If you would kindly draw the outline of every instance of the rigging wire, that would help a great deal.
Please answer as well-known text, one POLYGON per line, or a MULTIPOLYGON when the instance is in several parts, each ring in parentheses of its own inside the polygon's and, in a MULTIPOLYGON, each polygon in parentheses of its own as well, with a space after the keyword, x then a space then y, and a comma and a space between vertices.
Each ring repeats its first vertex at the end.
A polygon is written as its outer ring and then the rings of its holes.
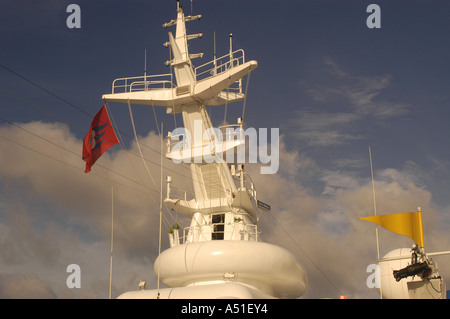
MULTIPOLYGON (((92 115, 84 110, 40 85, 33 81, 7 67, 0 64, 4 69, 34 86, 55 97, 61 101, 91 117, 92 115)), ((72 123, 63 120, 54 114, 28 101, 5 89, 1 89, 2 91, 43 112, 54 117, 70 126, 77 127, 80 131, 84 131, 84 129, 72 123)), ((168 168, 166 169, 169 171, 190 180, 196 177, 196 181, 206 186, 206 185, 202 178, 201 173, 197 171, 193 171, 184 165, 181 165, 182 168, 190 172, 186 175, 168 168)), ((116 124, 115 126, 118 134, 120 136, 122 149, 129 154, 136 156, 139 156, 139 155, 125 149, 121 133, 132 140, 132 137, 118 129, 116 124)), ((209 187, 213 186, 226 192, 225 186, 218 182, 209 180, 209 187)), ((144 144, 138 142, 138 146, 142 145, 143 146, 161 156, 161 153, 154 149, 144 144)), ((144 163, 148 172, 148 168, 145 162, 147 161, 158 166, 159 164, 150 160, 145 159, 144 163)), ((124 176, 102 165, 101 167, 121 176, 124 177, 124 176)), ((177 125, 176 121, 175 112, 173 112, 175 126, 177 125)), ((140 157, 144 160, 140 147, 139 146, 140 157)), ((171 215, 170 211, 166 206, 166 209, 169 213, 171 215)), ((138 183, 142 186, 146 187, 144 184, 138 183)), ((156 186, 156 182, 152 179, 155 186, 156 186)), ((171 53, 169 49, 169 54, 171 57, 171 53)), ((136 132, 134 128, 135 137, 136 136, 136 132)), ((156 190, 152 189, 152 191, 157 192, 156 190)), ((248 86, 248 78, 247 80, 247 88, 248 86)), ((172 216, 172 220, 176 219, 172 216)), ((111 110, 109 113, 112 115, 111 110)), ((174 111, 174 104, 173 109, 174 111)))
MULTIPOLYGON (((84 131, 84 129, 70 122, 65 121, 53 113, 48 111, 41 107, 7 90, 0 88, 0 90, 9 95, 38 110, 43 112, 57 119, 70 126, 74 126, 81 131, 84 131)), ((129 155, 139 157, 139 154, 134 153, 126 149, 120 132, 117 128, 113 114, 109 112, 114 126, 115 126, 118 137, 121 142, 120 144, 127 157, 137 176, 141 177, 141 175, 137 173, 136 167, 131 160, 129 155)), ((51 141, 16 124, 4 118, 1 119, 12 125, 46 141, 66 151, 79 158, 78 152, 68 150, 61 146, 51 141)), ((188 179, 192 178, 191 174, 187 175, 175 170, 166 167, 166 170, 181 177, 188 179)), ((112 169, 108 168, 100 163, 96 163, 96 165, 117 174, 123 178, 125 178, 123 174, 118 173, 112 169)), ((158 192, 157 190, 153 189, 147 187, 141 179, 141 184, 130 178, 127 179, 149 189, 154 192, 158 192)), ((168 213, 173 221, 176 221, 176 219, 165 204, 165 208, 168 213)), ((160 165, 156 162, 148 159, 144 159, 148 162, 153 164, 157 166, 160 165)), ((170 224, 164 215, 165 220, 165 224, 170 228, 170 224)), ((183 165, 179 166, 187 170, 187 168, 183 165)), ((109 105, 105 103, 107 107, 109 111, 109 105)), ((147 148, 151 148, 147 146, 147 148)), ((143 145, 142 143, 139 144, 143 145)))
POLYGON ((243 107, 242 118, 242 122, 244 122, 245 114, 246 104, 248 88, 249 84, 250 77, 251 71, 249 74, 248 72, 247 78, 244 98, 243 107))
POLYGON ((311 263, 319 272, 332 287, 339 293, 341 293, 341 292, 337 287, 331 280, 324 272, 314 261, 301 246, 295 239, 278 221, 271 213, 267 214, 272 217, 275 222, 285 233, 293 243, 308 259, 311 263))
POLYGON ((53 117, 59 121, 77 129, 81 132, 83 132, 86 130, 75 124, 67 121, 63 119, 57 115, 51 112, 50 112, 43 108, 19 96, 6 89, 0 87, 0 91, 12 97, 21 101, 29 106, 50 116, 53 117))
MULTIPOLYGON (((125 151, 127 158, 131 165, 136 175, 140 178, 143 177, 138 172, 129 155, 131 154, 137 156, 139 155, 135 154, 134 154, 127 150, 123 142, 124 141, 121 141, 120 145, 121 145, 122 150, 125 151)), ((117 128, 117 126, 113 116, 111 112, 109 112, 111 120, 113 125, 119 133, 118 132, 118 136, 119 140, 122 140, 122 138, 120 134, 120 132, 117 128)), ((168 209, 166 205, 163 205, 166 209, 172 220, 176 220, 173 215, 168 209)), ((163 216, 164 222, 167 227, 170 227, 170 222, 165 218, 167 217, 163 216)), ((151 198, 154 201, 155 207, 157 203, 155 199, 151 198)), ((105 104, 109 111, 109 107, 107 103, 106 102, 105 104)), ((142 154, 141 152, 141 159, 143 159, 142 154)), ((144 159, 144 164, 146 167, 145 161, 144 159)), ((141 179, 142 183, 145 183, 142 181, 141 179)))
MULTIPOLYGON (((79 126, 64 120, 53 113, 48 111, 41 107, 5 89, 0 88, 4 92, 13 97, 20 100, 26 104, 55 118, 71 126, 75 127, 81 131, 85 130, 79 126)), ((46 89, 34 82, 15 72, 10 69, 5 67, 5 69, 11 72, 15 75, 19 77, 50 94, 57 97, 60 100, 79 110, 82 109, 76 106, 46 89)), ((205 186, 205 183, 201 177, 201 173, 191 171, 188 167, 181 165, 182 168, 189 171, 188 176, 177 171, 167 168, 167 170, 180 176, 190 180, 196 176, 198 181, 205 186)), ((122 149, 126 152, 128 158, 133 168, 136 169, 128 155, 130 154, 139 157, 139 155, 131 152, 126 149, 123 142, 123 139, 120 133, 125 135, 131 139, 131 137, 118 129, 118 128, 106 102, 105 104, 108 109, 121 142, 120 144, 122 149)), ((218 182, 209 180, 210 187, 214 186, 225 191, 226 191, 225 186, 218 182)), ((103 165, 97 164, 97 165, 118 175, 125 178, 125 176, 103 165)), ((43 139, 63 149, 64 148, 36 134, 19 127, 27 132, 43 139)), ((165 203, 164 207, 173 221, 177 220, 173 215, 165 203)), ((138 143, 140 144, 160 155, 163 154, 144 144, 138 143)), ((169 221, 163 216, 165 224, 170 227, 169 221)), ((142 186, 147 187, 142 183, 138 183, 130 178, 126 178, 142 186)), ((146 159, 144 160, 147 161, 158 166, 159 164, 150 160, 146 159)), ((78 157, 78 154, 72 151, 68 151, 70 152, 78 157)), ((140 158, 143 159, 142 152, 140 152, 140 158)), ((14 125, 11 121, 5 120, 7 122, 14 125)), ((174 120, 176 126, 175 112, 174 114, 174 120)), ((158 190, 148 188, 154 192, 158 190)), ((156 184, 153 179, 154 186, 156 186, 156 184)), ((141 176, 138 173, 137 176, 141 176)), ((86 114, 90 113, 84 112, 86 114)))
MULTIPOLYGON (((47 139, 28 130, 0 116, 0 119, 9 124, 26 132, 47 142, 67 152, 79 157, 78 153, 77 153, 62 146, 47 139)), ((15 141, 1 135, 0 137, 12 143, 16 144, 34 152, 52 159, 64 164, 67 164, 69 167, 76 168, 78 171, 81 167, 70 164, 52 156, 47 154, 15 141)), ((139 185, 140 186, 145 188, 150 191, 158 192, 154 189, 149 188, 143 184, 141 184, 130 178, 111 169, 105 166, 100 163, 95 163, 100 167, 109 171, 121 177, 139 185)), ((98 174, 93 174, 96 175, 98 174)))
POLYGON ((156 110, 155 112, 155 107, 152 102, 153 113, 155 118, 155 121, 158 132, 158 135, 162 135, 161 134, 159 126, 157 119, 156 110))
POLYGON ((157 285, 157 299, 161 298, 160 297, 160 259, 162 258, 159 258, 161 254, 161 245, 162 225, 161 227, 162 219, 162 210, 163 200, 162 196, 163 192, 163 154, 162 156, 163 150, 163 141, 161 133, 162 133, 163 127, 163 123, 161 123, 161 131, 159 135, 160 136, 161 146, 161 156, 160 177, 160 214, 159 233, 158 254, 158 264, 157 285))
MULTIPOLYGON (((52 92, 44 87, 33 81, 13 70, 1 64, 0 65, 2 68, 25 81, 39 89, 45 92, 86 115, 91 119, 94 115, 77 106, 69 101, 52 92)), ((79 129, 84 133, 84 129, 77 125, 66 121, 54 114, 30 102, 3 88, 0 89, 11 96, 21 100, 27 104, 52 116, 63 122, 68 124, 79 129)), ((141 144, 145 147, 159 155, 158 151, 144 144, 141 144)), ((131 136, 119 130, 121 133, 131 140, 134 140, 131 136)))
MULTIPOLYGON (((0 139, 1 138, 11 143, 22 147, 28 150, 46 157, 63 164, 80 172, 80 167, 66 162, 58 158, 54 157, 50 155, 37 150, 21 143, 0 135, 0 139)), ((141 189, 135 188, 129 185, 124 184, 112 179, 108 177, 102 176, 93 172, 91 172, 93 176, 103 179, 107 179, 117 184, 134 190, 140 192, 144 194, 148 194, 141 189)), ((119 173, 112 171, 114 173, 125 179, 127 179, 137 184, 137 182, 119 173)), ((107 170, 111 170, 106 167, 100 164, 96 164, 99 166, 107 170)), ((149 190, 156 191, 152 189, 148 189, 145 185, 139 185, 149 190)))
POLYGON ((45 88, 41 86, 35 82, 25 77, 11 69, 1 64, 0 63, 0 67, 15 75, 20 78, 34 86, 40 89, 54 97, 78 110, 84 114, 90 117, 94 116, 81 108, 75 105, 63 98, 59 96, 45 88))
POLYGON ((142 160, 145 168, 153 183, 157 188, 157 185, 152 175, 149 170, 145 160, 144 159, 141 149, 140 144, 138 139, 134 122, 133 113, 132 115, 131 105, 129 99, 128 100, 128 106, 131 122, 135 138, 136 143, 142 160))
MULTIPOLYGON (((54 93, 33 81, 5 66, 0 63, 0 67, 4 68, 5 70, 22 79, 32 85, 40 89, 61 101, 74 108, 80 111, 91 118, 94 116, 86 111, 54 93)), ((72 123, 63 120, 59 117, 52 113, 12 93, 5 89, 1 89, 1 90, 14 97, 21 100, 25 103, 54 117, 62 121, 70 126, 77 127, 80 131, 84 132, 84 129, 72 123)), ((167 168, 167 170, 184 177, 188 179, 193 179, 192 172, 187 166, 181 165, 182 168, 189 172, 189 175, 185 175, 175 171, 167 168)), ((158 155, 161 155, 160 152, 146 145, 147 144, 140 143, 141 145, 154 152, 158 155)), ((121 133, 131 140, 134 140, 131 136, 120 130, 116 126, 118 133, 121 133)), ((202 184, 200 173, 193 173, 199 176, 196 176, 202 184)), ((145 160, 158 166, 160 164, 147 159, 145 160)), ((215 186, 221 188, 225 188, 220 184, 215 182, 215 186)), ((175 125, 176 127, 176 121, 175 112, 173 112, 175 125)), ((139 155, 130 152, 132 155, 139 156, 139 155)), ((171 55, 170 49, 169 54, 171 55)), ((174 111, 174 105, 173 108, 174 111)))
MULTIPOLYGON (((23 76, 9 68, 1 64, 0 67, 20 78, 43 91, 92 118, 93 115, 52 92, 33 81, 23 76)), ((301 250, 314 266, 335 289, 339 292, 339 290, 299 244, 295 240, 290 234, 275 218, 272 214, 269 214, 295 245, 301 250)), ((29 150, 57 161, 73 168, 79 170, 79 167, 68 163, 44 153, 36 150, 30 147, 12 140, 3 136, 0 136, 3 139, 29 150)), ((59 118, 55 115, 4 89, 0 88, 4 92, 16 98, 21 100, 27 104, 57 118, 63 122, 82 130, 79 126, 67 122, 59 118)), ((147 186, 136 181, 105 166, 100 163, 97 163, 98 166, 134 183, 148 190, 162 194, 156 190, 147 187, 147 186)), ((24 130, 33 135, 45 140, 50 143, 63 149, 68 152, 80 157, 78 154, 46 139, 19 126, 3 118, 0 119, 12 125, 24 130)), ((246 99, 249 82, 250 73, 247 78, 242 116, 244 120, 245 115, 246 99)), ((147 161, 157 164, 144 158, 139 146, 141 158, 144 162, 147 161)), ((142 144, 150 150, 158 154, 158 151, 157 151, 146 145, 142 144)), ((93 173, 90 174, 104 179, 106 177, 93 173)), ((124 149, 126 152, 136 156, 138 155, 124 149)), ((133 128, 136 138, 136 131, 133 123, 133 128)), ((182 176, 184 175, 174 171, 173 172, 182 176)), ((131 108, 129 104, 129 110, 131 116, 131 108)), ((174 120, 176 125, 175 113, 174 111, 174 120)), ((185 176, 183 177, 192 178, 193 176, 185 176)), ((126 136, 131 139, 131 137, 122 132, 126 136)), ((124 186, 129 187, 131 186, 121 184, 124 186)), ((161 151, 158 155, 162 155, 161 151)), ((117 181, 113 182, 117 183, 120 185, 117 181)), ((181 166, 187 169, 187 167, 181 166)), ((156 184, 152 178, 154 184, 156 184)), ((222 185, 216 185, 220 187, 222 185)), ((137 189, 135 190, 142 191, 137 189)))
MULTIPOLYGON (((100 167, 117 175, 141 187, 142 188, 137 188, 120 182, 116 179, 112 179, 108 176, 96 174, 93 170, 90 174, 102 179, 107 179, 113 184, 119 185, 139 192, 143 194, 149 194, 149 191, 160 194, 161 193, 157 190, 150 188, 143 184, 129 177, 111 169, 105 166, 100 163, 96 163, 96 166, 100 167), (143 191, 144 188, 147 192, 143 191)), ((61 163, 79 171, 80 171, 80 167, 69 163, 46 153, 37 150, 31 147, 10 139, 10 138, 0 135, 0 139, 1 138, 11 143, 22 147, 28 150, 61 163)), ((6 119, 0 116, 0 119, 9 124, 21 130, 61 149, 79 158, 78 153, 77 153, 51 141, 48 139, 30 131, 25 128, 6 119)), ((170 216, 173 221, 177 220, 176 219, 165 204, 165 209, 170 216)), ((163 217, 165 226, 170 227, 170 223, 164 215, 163 217)), ((150 196, 150 200, 153 201, 155 206, 157 206, 156 200, 150 196)))
MULTIPOLYGON (((85 133, 85 129, 71 122, 66 121, 60 117, 53 113, 48 111, 41 107, 1 87, 0 90, 14 98, 18 99, 27 105, 40 111, 56 119, 61 122, 66 124, 71 127, 75 127, 77 129, 81 132, 85 133)), ((131 139, 131 137, 119 130, 116 124, 112 113, 109 108, 108 104, 105 103, 109 111, 109 114, 112 120, 122 148, 128 155, 130 154, 134 156, 139 157, 139 155, 128 150, 124 146, 124 142, 121 133, 125 135, 131 139)), ((165 169, 171 172, 171 173, 176 174, 184 178, 189 179, 192 177, 183 173, 168 168, 165 169)), ((146 145, 147 144, 139 143, 148 149, 160 154, 159 152, 146 145)), ((156 162, 145 158, 146 161, 151 163, 155 165, 160 165, 156 162)), ((3 119, 11 125, 15 125, 10 121, 3 119)), ((182 165, 181 166, 184 170, 188 170, 188 168, 182 165)), ((78 153, 72 152, 78 157, 79 157, 78 153)), ((37 134, 31 133, 37 136, 37 134)), ((139 174, 136 175, 140 176, 139 174)))
POLYGON ((135 173, 138 178, 140 178, 142 183, 144 184, 141 174, 139 174, 133 162, 130 157, 130 153, 126 148, 125 144, 119 130, 117 129, 117 125, 114 118, 112 113, 110 110, 109 106, 106 102, 105 105, 108 111, 109 116, 111 120, 117 136, 119 140, 119 144, 126 155, 127 159, 129 162, 135 173))

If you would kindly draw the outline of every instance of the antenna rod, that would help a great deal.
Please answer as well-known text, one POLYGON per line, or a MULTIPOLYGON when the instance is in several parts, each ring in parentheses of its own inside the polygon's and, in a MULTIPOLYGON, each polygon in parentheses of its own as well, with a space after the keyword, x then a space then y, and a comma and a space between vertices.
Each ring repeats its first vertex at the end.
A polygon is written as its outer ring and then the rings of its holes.
POLYGON ((232 67, 233 52, 232 45, 232 38, 233 36, 231 32, 229 36, 230 42, 230 51, 229 56, 230 54, 230 61, 232 67))
POLYGON ((158 260, 158 264, 157 283, 157 299, 161 298, 160 297, 160 263, 161 247, 161 243, 162 221, 162 209, 163 193, 162 195, 163 189, 163 121, 161 124, 160 142, 161 140, 161 155, 160 172, 161 176, 160 177, 160 213, 159 234, 159 243, 158 260))
MULTIPOLYGON (((375 188, 374 181, 373 167, 371 151, 371 147, 369 145, 369 153, 371 169, 372 183, 373 200, 374 206, 374 213, 375 217, 377 215, 376 204, 375 188)), ((378 226, 376 225, 375 229, 376 235, 377 255, 377 260, 381 259, 380 258, 379 241, 378 230, 378 226)), ((382 289, 380 284, 380 299, 383 299, 383 294, 382 289)))
POLYGON ((216 39, 215 30, 214 33, 214 61, 213 59, 214 67, 213 74, 215 75, 217 72, 217 68, 216 53, 216 39))
MULTIPOLYGON (((371 149, 369 145, 369 153, 371 169, 372 183, 373 200, 374 210, 374 214, 376 217, 377 213, 376 204, 375 187, 374 182, 373 165, 372 160, 371 149)), ((376 226, 376 232, 377 250, 377 255, 378 259, 380 258, 379 249, 378 226, 377 228, 376 226)))
POLYGON ((144 88, 146 92, 147 90, 147 75, 146 77, 147 71, 147 49, 145 49, 144 66, 144 88))
POLYGON ((111 209, 111 235, 110 254, 110 272, 109 291, 109 299, 111 299, 111 295, 112 275, 112 268, 113 248, 113 241, 114 217, 114 196, 113 186, 111 186, 111 200, 112 204, 111 209))

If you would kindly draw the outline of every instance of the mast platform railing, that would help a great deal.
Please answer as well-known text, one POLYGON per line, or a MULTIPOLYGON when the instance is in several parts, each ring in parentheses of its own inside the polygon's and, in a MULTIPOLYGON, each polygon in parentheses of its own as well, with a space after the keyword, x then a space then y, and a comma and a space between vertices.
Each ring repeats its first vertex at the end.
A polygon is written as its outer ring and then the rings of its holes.
POLYGON ((181 189, 175 186, 171 185, 170 188, 170 199, 175 200, 183 200, 187 203, 192 200, 195 199, 195 195, 191 192, 181 189))
POLYGON ((218 58, 199 66, 194 69, 195 76, 197 81, 202 80, 215 75, 225 72, 230 69, 237 66, 241 65, 245 63, 245 53, 241 48, 235 51, 218 58))
POLYGON ((173 79, 172 74, 160 74, 156 75, 148 75, 132 77, 119 78, 114 80, 112 84, 112 94, 119 93, 127 93, 139 91, 146 91, 156 89, 160 89, 171 88, 175 87, 172 80, 173 79))

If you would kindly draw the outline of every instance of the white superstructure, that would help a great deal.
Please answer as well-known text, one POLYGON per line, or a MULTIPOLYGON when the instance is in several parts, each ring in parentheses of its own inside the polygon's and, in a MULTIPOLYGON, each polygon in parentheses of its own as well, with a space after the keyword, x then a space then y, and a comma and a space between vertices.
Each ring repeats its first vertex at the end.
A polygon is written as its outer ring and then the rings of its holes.
POLYGON ((307 275, 292 254, 281 247, 261 242, 258 236, 257 219, 258 206, 265 205, 258 201, 253 185, 246 177, 243 165, 216 160, 245 142, 241 133, 243 125, 242 118, 235 124, 214 130, 205 105, 221 105, 245 99, 242 88, 242 78, 258 67, 257 60, 246 61, 244 51, 231 49, 229 54, 197 67, 193 66, 191 59, 198 57, 203 54, 189 54, 187 41, 201 36, 201 34, 191 35, 186 34, 185 22, 199 19, 200 15, 186 16, 178 4, 176 19, 164 24, 164 28, 175 27, 175 35, 169 31, 169 40, 165 45, 171 47, 172 59, 166 62, 173 70, 175 81, 172 74, 117 79, 113 82, 112 93, 103 96, 103 101, 166 107, 168 114, 182 114, 184 127, 187 132, 194 132, 203 138, 195 138, 194 134, 183 133, 178 136, 168 136, 166 157, 184 163, 189 162, 193 184, 194 198, 172 198, 171 190, 172 178, 168 177, 165 204, 179 213, 192 219, 190 226, 181 230, 176 227, 170 230, 170 248, 162 252, 154 264, 154 271, 168 288, 153 290, 143 289, 124 293, 119 298, 296 298, 303 295, 307 288, 307 275), (173 141, 179 142, 179 137, 187 147, 173 149, 173 141), (234 128, 222 134, 228 128, 234 128))
POLYGON ((416 246, 413 249, 405 248, 394 249, 377 261, 380 268, 380 285, 379 289, 380 297, 384 299, 446 299, 446 284, 438 272, 437 263, 430 258, 431 256, 446 255, 450 253, 449 251, 425 254, 424 249, 416 246), (425 266, 420 268, 423 264, 425 266))

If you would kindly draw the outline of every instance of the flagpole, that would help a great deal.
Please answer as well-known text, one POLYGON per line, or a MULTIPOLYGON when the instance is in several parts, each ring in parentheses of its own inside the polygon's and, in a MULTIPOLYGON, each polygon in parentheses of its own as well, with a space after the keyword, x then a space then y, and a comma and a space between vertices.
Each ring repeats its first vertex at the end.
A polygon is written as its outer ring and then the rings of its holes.
MULTIPOLYGON (((372 160, 371 149, 369 145, 369 153, 371 169, 372 185, 373 198, 374 212, 374 216, 378 215, 377 214, 376 204, 375 187, 374 182, 373 165, 372 160)), ((377 255, 378 259, 380 258, 379 243, 378 231, 378 227, 376 225, 376 235, 377 251, 377 255)))
MULTIPOLYGON (((376 203, 375 189, 374 178, 373 167, 371 151, 371 147, 369 145, 369 153, 371 170, 372 186, 373 200, 374 212, 374 216, 378 215, 377 214, 376 203)), ((377 256, 377 260, 381 259, 380 258, 379 239, 378 230, 378 226, 375 227, 376 236, 377 256)), ((381 282, 380 285, 380 289, 379 287, 380 293, 380 298, 383 299, 382 289, 381 286, 381 282)))
POLYGON ((111 233, 110 252, 110 269, 109 288, 109 299, 111 299, 111 295, 112 277, 112 268, 113 248, 113 239, 114 219, 114 195, 113 186, 111 186, 111 204, 112 202, 111 211, 111 233))
POLYGON ((160 265, 161 243, 162 221, 162 189, 163 181, 162 183, 163 177, 163 121, 161 124, 160 140, 161 138, 161 156, 160 175, 161 173, 160 180, 160 211, 159 232, 159 243, 158 260, 158 264, 157 283, 157 299, 161 298, 160 297, 160 265))

